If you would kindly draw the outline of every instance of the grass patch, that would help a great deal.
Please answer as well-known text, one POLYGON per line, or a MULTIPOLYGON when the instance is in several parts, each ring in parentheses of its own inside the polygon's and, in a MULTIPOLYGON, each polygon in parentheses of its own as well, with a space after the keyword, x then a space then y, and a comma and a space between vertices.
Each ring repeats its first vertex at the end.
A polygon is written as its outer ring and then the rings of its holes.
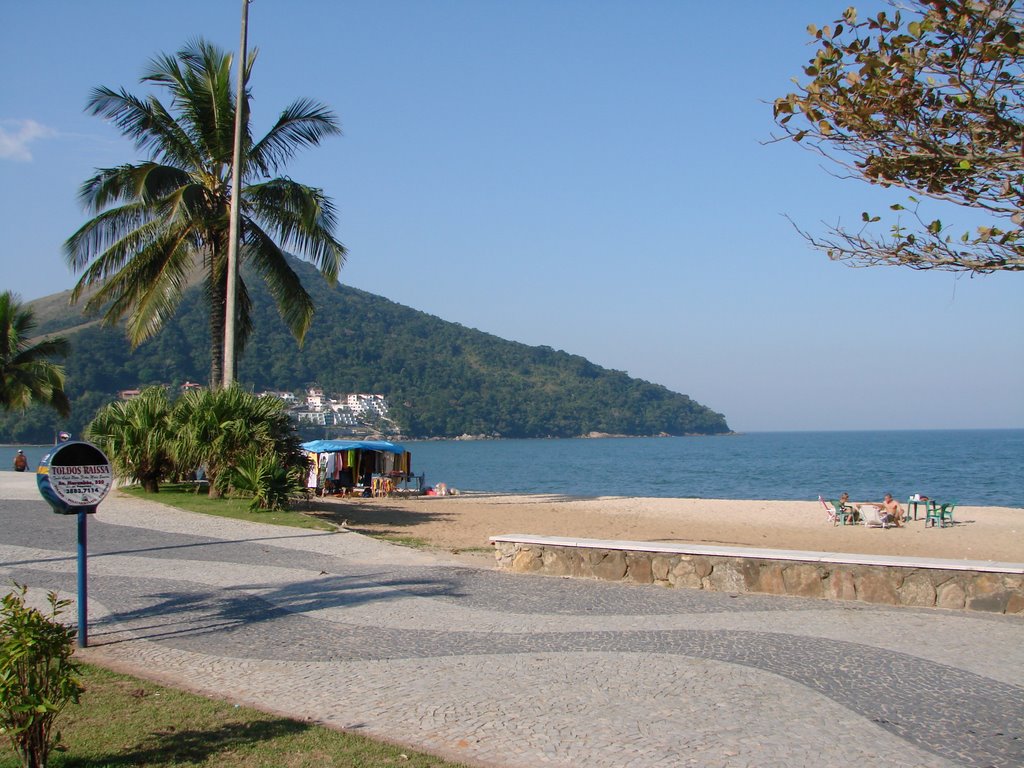
POLYGON ((203 489, 197 493, 194 486, 187 484, 163 484, 157 494, 148 493, 139 486, 130 486, 120 489, 125 493, 140 498, 155 501, 190 511, 234 519, 317 530, 335 530, 335 526, 326 521, 317 519, 293 510, 283 511, 249 511, 250 500, 246 499, 226 497, 211 499, 203 489))
MULTIPOLYGON (((66 751, 51 753, 49 768, 120 768, 130 766, 216 766, 224 768, 309 768, 325 766, 350 766, 354 768, 459 768, 464 766, 400 747, 172 689, 90 665, 82 665, 82 680, 86 690, 79 705, 69 705, 57 722, 66 751)), ((21 762, 6 741, 0 743, 0 768, 21 768, 21 762)))
POLYGON ((422 549, 426 548, 430 545, 428 541, 418 537, 386 533, 380 533, 369 530, 359 530, 360 534, 397 545, 418 549, 422 549))

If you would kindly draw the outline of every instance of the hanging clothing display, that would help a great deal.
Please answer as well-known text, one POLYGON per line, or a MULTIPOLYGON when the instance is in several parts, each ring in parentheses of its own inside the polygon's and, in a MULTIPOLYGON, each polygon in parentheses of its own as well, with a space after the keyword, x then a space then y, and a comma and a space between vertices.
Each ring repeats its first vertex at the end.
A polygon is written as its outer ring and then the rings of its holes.
POLYGON ((317 488, 318 482, 318 455, 314 453, 310 457, 310 468, 307 480, 307 488, 311 488, 313 489, 317 488))
POLYGON ((310 470, 306 486, 320 494, 334 492, 344 493, 359 485, 373 495, 386 495, 396 489, 396 480, 407 481, 411 479, 411 454, 398 445, 385 441, 317 440, 300 445, 310 458, 310 470), (376 482, 385 477, 389 482, 376 482))

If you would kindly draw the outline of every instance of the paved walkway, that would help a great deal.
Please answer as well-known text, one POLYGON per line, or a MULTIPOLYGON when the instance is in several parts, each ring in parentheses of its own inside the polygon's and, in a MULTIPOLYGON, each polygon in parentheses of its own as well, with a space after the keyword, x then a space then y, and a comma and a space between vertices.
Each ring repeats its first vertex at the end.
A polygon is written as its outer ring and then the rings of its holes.
MULTIPOLYGON (((347 533, 326 534, 205 517, 112 495, 89 522, 90 646, 87 659, 232 700, 436 752, 472 764, 500 766, 837 766, 1024 766, 1024 620, 1008 617, 773 597, 721 594, 507 574, 469 567, 347 533)), ((0 579, 75 594, 75 521, 50 513, 35 491, 34 477, 0 472, 0 579)))

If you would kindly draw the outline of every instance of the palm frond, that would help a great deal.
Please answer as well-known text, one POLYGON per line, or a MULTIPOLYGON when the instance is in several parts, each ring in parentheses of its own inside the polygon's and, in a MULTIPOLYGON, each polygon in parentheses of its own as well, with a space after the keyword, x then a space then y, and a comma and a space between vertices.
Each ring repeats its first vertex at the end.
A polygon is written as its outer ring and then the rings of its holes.
POLYGON ((98 213, 113 204, 124 201, 138 200, 137 191, 138 185, 136 179, 140 166, 127 164, 113 168, 99 169, 95 175, 84 182, 81 186, 78 194, 79 200, 87 210, 98 213))
POLYGON ((264 183, 248 187, 245 192, 246 200, 254 218, 270 229, 284 249, 297 252, 314 263, 327 280, 335 281, 347 255, 346 249, 332 234, 336 224, 336 214, 332 201, 319 190, 282 177, 264 183))
POLYGON ((251 295, 240 274, 236 283, 236 318, 235 329, 236 355, 241 355, 254 330, 253 319, 253 304, 251 295))
POLYGON ((122 270, 128 262, 145 253, 164 236, 168 228, 168 222, 148 216, 135 227, 131 226, 135 212, 131 210, 116 209, 96 218, 66 242, 65 247, 69 264, 78 269, 88 263, 88 257, 99 252, 85 269, 71 296, 72 303, 77 302, 86 289, 102 283, 122 270), (104 223, 98 219, 109 220, 110 226, 89 226, 104 223))
MULTIPOLYGON (((105 324, 114 324, 129 315, 128 336, 133 348, 158 332, 177 306, 194 263, 187 230, 179 233, 164 232, 150 244, 135 252, 132 258, 124 260, 119 269, 92 280, 99 287, 86 303, 86 311, 102 311, 105 324)), ((75 289, 73 297, 89 283, 82 284, 91 275, 87 272, 75 289)), ((99 260, 91 269, 100 266, 99 260)))
POLYGON ((67 355, 68 342, 60 337, 52 337, 33 343, 28 339, 36 324, 31 308, 23 306, 19 297, 8 291, 0 292, 0 407, 6 410, 26 408, 34 402, 40 402, 54 408, 62 417, 70 414, 70 404, 64 390, 65 378, 64 369, 46 358, 67 355))
POLYGON ((79 193, 79 199, 87 209, 98 213, 112 205, 123 201, 147 204, 172 194, 180 188, 193 184, 191 175, 177 167, 151 162, 144 162, 139 164, 119 166, 115 168, 101 169, 92 177, 82 184, 79 193))
POLYGON ((154 157, 164 157, 174 161, 194 157, 195 153, 189 136, 155 97, 139 98, 122 89, 118 92, 103 86, 93 90, 87 105, 87 111, 94 115, 110 120, 127 137, 133 140, 137 150, 147 154, 152 153, 154 157))
POLYGON ((23 347, 10 359, 17 365, 36 363, 48 358, 57 357, 66 357, 70 352, 70 344, 65 337, 48 337, 23 347))
POLYGON ((269 132, 247 152, 247 160, 258 168, 261 175, 265 177, 274 174, 303 147, 318 145, 325 136, 341 134, 341 128, 336 116, 329 108, 309 99, 300 99, 285 109, 269 132))
POLYGON ((132 303, 132 310, 127 327, 128 336, 132 346, 136 347, 159 332, 174 313, 180 303, 187 281, 188 269, 192 261, 189 250, 182 247, 179 240, 172 249, 173 256, 151 275, 132 273, 125 278, 136 281, 144 281, 149 278, 148 289, 136 295, 132 303))
POLYGON ((265 282, 277 306, 280 316, 300 345, 311 324, 314 311, 314 303, 298 277, 288 264, 284 254, 267 234, 253 223, 245 228, 246 241, 243 252, 247 261, 256 269, 265 282))
POLYGON ((227 177, 224 167, 229 167, 232 159, 234 127, 234 90, 231 84, 232 55, 199 37, 187 43, 177 54, 175 58, 165 57, 153 61, 144 81, 159 83, 169 88, 174 96, 173 106, 182 114, 182 122, 188 126, 193 143, 203 149, 204 158, 202 164, 209 168, 220 166, 222 171, 217 175, 223 179, 227 177))
POLYGON ((199 139, 198 131, 187 121, 179 121, 163 104, 151 96, 150 101, 154 118, 160 129, 159 135, 154 135, 154 141, 145 146, 153 152, 155 157, 167 163, 189 169, 202 168, 207 161, 207 156, 199 139))

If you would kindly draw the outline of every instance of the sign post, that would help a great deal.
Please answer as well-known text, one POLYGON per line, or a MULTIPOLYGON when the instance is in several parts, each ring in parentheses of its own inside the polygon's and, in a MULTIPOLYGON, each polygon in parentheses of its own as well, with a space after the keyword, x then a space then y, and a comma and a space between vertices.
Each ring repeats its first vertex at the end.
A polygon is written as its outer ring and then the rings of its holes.
POLYGON ((112 486, 113 477, 109 460, 101 450, 90 443, 74 441, 59 444, 48 454, 42 458, 37 469, 37 486, 42 496, 57 514, 77 515, 78 556, 78 622, 77 645, 83 648, 88 646, 87 572, 87 515, 95 513, 97 505, 104 499, 112 486))

